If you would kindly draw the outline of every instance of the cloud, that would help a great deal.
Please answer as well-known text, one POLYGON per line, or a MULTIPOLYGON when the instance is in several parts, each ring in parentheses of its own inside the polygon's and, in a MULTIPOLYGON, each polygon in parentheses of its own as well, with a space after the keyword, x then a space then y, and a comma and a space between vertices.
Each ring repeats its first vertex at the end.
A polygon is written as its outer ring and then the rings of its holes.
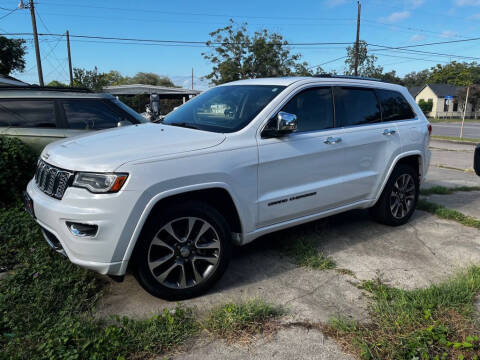
POLYGON ((458 37, 458 33, 450 30, 444 30, 440 35, 440 37, 445 38, 449 38, 458 37))
POLYGON ((390 23, 394 23, 405 19, 411 16, 409 11, 403 11, 399 12, 395 12, 386 17, 379 19, 384 22, 390 23))
POLYGON ((455 4, 458 6, 480 6, 480 0, 455 0, 455 4))
POLYGON ((413 42, 417 42, 422 41, 427 37, 423 34, 414 34, 414 35, 410 37, 410 41, 413 42))
POLYGON ((407 0, 407 5, 414 9, 420 7, 426 1, 424 0, 407 0))
POLYGON ((480 13, 475 13, 477 14, 474 14, 467 18, 470 20, 479 20, 480 18, 480 13))
POLYGON ((345 4, 348 1, 346 0, 327 0, 323 3, 329 7, 334 7, 345 4))

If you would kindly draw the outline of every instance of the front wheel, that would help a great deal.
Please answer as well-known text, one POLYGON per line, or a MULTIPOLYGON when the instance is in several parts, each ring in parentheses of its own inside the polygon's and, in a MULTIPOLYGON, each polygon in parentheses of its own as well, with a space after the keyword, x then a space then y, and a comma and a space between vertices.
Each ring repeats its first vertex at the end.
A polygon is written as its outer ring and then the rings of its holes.
POLYGON ((169 300, 179 300, 195 297, 207 291, 223 274, 230 259, 232 246, 228 224, 223 217, 215 208, 200 202, 192 201, 171 207, 154 215, 142 235, 136 255, 137 277, 141 285, 154 296, 169 300))
POLYGON ((371 214, 380 222, 388 225, 395 226, 405 224, 410 218, 415 210, 419 192, 419 178, 417 172, 410 165, 400 164, 393 171, 378 201, 371 209, 371 214))

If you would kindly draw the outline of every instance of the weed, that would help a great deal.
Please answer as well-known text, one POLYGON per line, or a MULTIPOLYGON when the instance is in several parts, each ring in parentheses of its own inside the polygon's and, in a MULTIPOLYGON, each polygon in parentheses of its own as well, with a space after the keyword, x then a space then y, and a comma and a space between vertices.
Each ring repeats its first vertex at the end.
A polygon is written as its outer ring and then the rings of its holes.
POLYGON ((480 187, 478 186, 466 186, 450 187, 438 186, 434 186, 429 188, 420 190, 420 194, 426 196, 434 194, 443 195, 447 195, 452 194, 456 192, 461 192, 480 191, 480 187))
POLYGON ((453 220, 460 223, 460 224, 478 229, 480 229, 480 220, 470 216, 464 214, 456 210, 450 209, 445 207, 423 199, 419 199, 417 203, 417 209, 432 213, 439 217, 444 219, 453 220))

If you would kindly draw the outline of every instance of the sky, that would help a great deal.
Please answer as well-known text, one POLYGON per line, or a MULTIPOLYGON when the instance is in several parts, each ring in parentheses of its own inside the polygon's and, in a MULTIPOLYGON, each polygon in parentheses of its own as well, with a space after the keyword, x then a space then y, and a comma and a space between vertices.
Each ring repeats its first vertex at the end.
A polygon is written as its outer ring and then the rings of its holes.
MULTIPOLYGON (((247 22, 250 33, 263 29, 281 34, 290 44, 291 53, 300 53, 311 66, 320 64, 326 70, 344 71, 345 45, 308 45, 304 43, 355 42, 357 0, 246 0, 240 1, 212 0, 208 1, 120 0, 36 0, 38 32, 60 34, 68 29, 71 35, 84 35, 144 39, 191 41, 209 41, 209 33, 228 24, 230 17, 237 23, 247 22)), ((480 37, 480 0, 362 0, 360 38, 372 44, 394 47, 416 45, 480 37)), ((129 77, 138 72, 151 72, 170 77, 178 86, 191 87, 191 72, 194 68, 194 87, 202 90, 209 86, 208 81, 200 79, 211 71, 211 66, 201 54, 209 49, 201 44, 168 44, 110 41, 79 38, 70 38, 73 67, 91 69, 97 66, 100 72, 116 70, 129 77)), ((415 47, 410 52, 369 47, 369 51, 378 57, 377 64, 383 66, 386 71, 395 70, 401 75, 452 61, 480 61, 480 40, 415 47), (417 51, 436 53, 428 54, 417 51)), ((40 46, 45 83, 56 80, 69 83, 65 37, 40 36, 40 46)), ((32 33, 30 10, 15 10, 20 0, 0 0, 0 34, 32 33)), ((28 83, 38 83, 32 36, 5 35, 11 37, 24 37, 27 41, 26 70, 12 75, 28 83)))

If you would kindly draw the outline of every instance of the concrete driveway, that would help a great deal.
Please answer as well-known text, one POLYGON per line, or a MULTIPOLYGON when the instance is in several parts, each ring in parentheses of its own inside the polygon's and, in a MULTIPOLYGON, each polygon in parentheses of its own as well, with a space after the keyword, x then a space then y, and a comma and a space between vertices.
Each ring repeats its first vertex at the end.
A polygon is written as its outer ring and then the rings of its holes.
MULTIPOLYGON (((224 277, 207 295, 183 302, 186 306, 194 306, 200 315, 204 314, 215 305, 257 298, 283 306, 288 310, 288 314, 282 321, 286 323, 301 320, 326 323, 332 315, 341 314, 364 322, 368 321, 367 305, 369 300, 355 285, 360 281, 379 277, 388 284, 407 289, 426 286, 446 278, 460 269, 472 264, 480 264, 480 231, 443 219, 418 210, 407 225, 395 228, 377 224, 370 219, 366 210, 356 210, 266 236, 245 247, 236 249, 232 262, 224 277), (334 270, 319 271, 296 266, 292 259, 283 254, 278 240, 289 236, 293 241, 297 235, 317 238, 320 249, 337 263, 337 267, 350 270, 351 274, 334 270)), ((241 359, 246 358, 265 359, 274 357, 278 359, 351 359, 331 339, 327 339, 318 330, 309 330, 299 327, 281 329, 273 339, 260 339, 249 346, 229 345, 219 340, 200 338, 174 357, 181 359, 241 359)), ((123 283, 112 283, 98 310, 98 317, 112 314, 125 315, 142 318, 150 316, 166 308, 172 308, 177 305, 152 297, 139 286, 132 275, 127 275, 123 283)), ((480 186, 480 179, 467 171, 450 169, 457 168, 462 169, 468 165, 473 155, 473 150, 442 142, 432 142, 433 159, 429 175, 424 186, 429 187, 434 185, 453 186, 463 185, 480 186), (438 166, 446 165, 456 165, 448 169, 438 166)), ((469 196, 479 201, 480 192, 469 196)), ((448 196, 454 198, 458 193, 448 196)))

